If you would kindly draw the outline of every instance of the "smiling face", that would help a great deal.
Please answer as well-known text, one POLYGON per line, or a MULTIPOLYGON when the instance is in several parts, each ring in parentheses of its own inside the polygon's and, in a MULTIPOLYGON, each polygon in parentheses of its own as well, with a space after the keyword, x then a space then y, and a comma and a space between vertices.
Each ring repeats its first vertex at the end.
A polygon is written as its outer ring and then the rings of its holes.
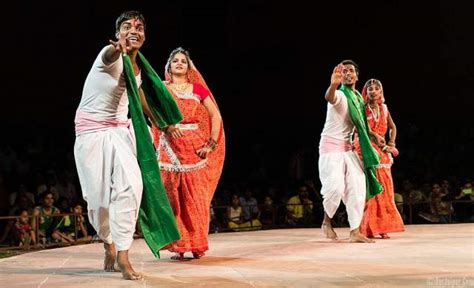
POLYGON ((383 93, 382 87, 381 86, 378 82, 374 82, 367 87, 367 93, 369 101, 369 102, 378 104, 382 103, 383 93))
POLYGON ((120 25, 120 29, 116 35, 117 39, 122 40, 120 39, 125 39, 127 47, 132 51, 137 50, 142 46, 145 40, 145 30, 144 25, 139 19, 133 18, 132 19, 126 20, 120 25))
POLYGON ((351 64, 344 64, 344 67, 342 71, 343 77, 342 83, 347 86, 351 86, 355 84, 358 79, 357 71, 355 66, 351 64))
POLYGON ((172 75, 184 75, 187 73, 189 65, 188 59, 186 55, 182 53, 176 53, 172 59, 170 65, 170 71, 172 75))

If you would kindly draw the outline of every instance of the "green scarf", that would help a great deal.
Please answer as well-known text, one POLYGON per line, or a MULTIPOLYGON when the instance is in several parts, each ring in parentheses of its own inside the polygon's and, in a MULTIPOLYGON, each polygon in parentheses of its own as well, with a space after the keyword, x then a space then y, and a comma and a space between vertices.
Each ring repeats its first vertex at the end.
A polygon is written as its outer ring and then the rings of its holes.
POLYGON ((368 124, 365 112, 364 101, 359 92, 351 89, 344 85, 341 85, 340 90, 344 93, 348 100, 348 108, 349 114, 357 130, 359 142, 360 145, 366 181, 366 198, 367 200, 382 192, 382 187, 376 177, 376 167, 379 163, 380 157, 372 146, 369 138, 368 129, 368 124))
MULTIPOLYGON (((160 176, 160 171, 155 151, 143 112, 138 90, 130 57, 123 53, 124 72, 129 102, 129 108, 136 139, 137 156, 142 176, 143 186, 143 194, 140 206, 139 217, 140 226, 145 240, 155 257, 160 258, 159 251, 163 246, 180 238, 174 215, 160 176)), ((142 87, 149 107, 160 128, 177 123, 182 120, 182 116, 176 103, 158 76, 144 56, 139 52, 137 62, 141 69, 142 87)))

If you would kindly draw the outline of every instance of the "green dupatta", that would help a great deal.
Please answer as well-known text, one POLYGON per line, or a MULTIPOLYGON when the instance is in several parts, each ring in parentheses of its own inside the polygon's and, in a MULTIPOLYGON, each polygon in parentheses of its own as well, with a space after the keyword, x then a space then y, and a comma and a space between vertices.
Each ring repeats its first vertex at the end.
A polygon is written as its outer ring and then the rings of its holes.
MULTIPOLYGON (((159 250, 167 244, 180 238, 174 215, 160 176, 160 171, 152 141, 144 116, 133 68, 130 57, 126 54, 122 54, 124 73, 129 101, 129 107, 136 140, 137 156, 142 176, 143 186, 143 192, 139 215, 139 222, 145 240, 155 257, 160 258, 159 250)), ((142 54, 138 51, 138 64, 141 70, 142 86, 150 110, 160 128, 177 123, 183 118, 175 101, 154 70, 142 54)))
POLYGON ((382 187, 376 177, 376 166, 379 164, 380 158, 377 153, 373 148, 370 142, 368 131, 368 124, 365 112, 364 102, 362 97, 359 92, 353 90, 342 84, 339 90, 341 90, 347 98, 349 115, 357 130, 359 142, 360 145, 366 181, 366 198, 367 200, 382 192, 382 187))

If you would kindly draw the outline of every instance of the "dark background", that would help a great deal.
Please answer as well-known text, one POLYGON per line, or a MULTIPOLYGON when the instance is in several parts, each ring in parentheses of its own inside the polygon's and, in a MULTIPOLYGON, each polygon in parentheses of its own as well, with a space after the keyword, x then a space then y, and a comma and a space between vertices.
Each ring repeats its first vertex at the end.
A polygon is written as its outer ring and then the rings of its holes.
POLYGON ((318 0, 309 7, 308 1, 288 1, 278 4, 274 1, 236 1, 100 1, 64 1, 60 4, 43 1, 14 1, 12 10, 4 10, 2 46, 4 68, 0 119, 3 124, 2 141, 13 145, 42 138, 62 147, 61 151, 72 151, 74 138, 74 114, 80 100, 84 80, 98 52, 113 37, 115 20, 122 11, 133 9, 142 11, 147 21, 146 41, 142 51, 162 77, 165 62, 171 50, 179 46, 186 48, 216 97, 223 116, 227 138, 227 156, 222 180, 231 181, 248 178, 252 170, 261 168, 270 180, 288 176, 288 160, 299 149, 307 155, 307 176, 317 179, 317 147, 326 112, 324 96, 333 67, 342 60, 349 58, 360 64, 361 76, 357 86, 360 90, 366 80, 373 77, 380 79, 384 86, 386 102, 400 131, 397 143, 401 153, 394 167, 394 175, 400 177, 473 177, 473 118, 474 102, 471 88, 474 81, 473 28, 470 10, 453 1, 341 1, 321 4, 318 0))

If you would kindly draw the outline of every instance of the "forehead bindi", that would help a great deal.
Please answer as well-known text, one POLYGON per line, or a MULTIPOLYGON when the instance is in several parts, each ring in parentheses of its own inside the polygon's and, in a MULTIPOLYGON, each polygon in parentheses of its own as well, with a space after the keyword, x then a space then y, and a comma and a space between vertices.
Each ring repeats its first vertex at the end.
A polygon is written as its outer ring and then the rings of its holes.
POLYGON ((122 23, 122 26, 132 26, 136 28, 143 28, 143 24, 140 20, 136 18, 132 18, 127 20, 122 23))

